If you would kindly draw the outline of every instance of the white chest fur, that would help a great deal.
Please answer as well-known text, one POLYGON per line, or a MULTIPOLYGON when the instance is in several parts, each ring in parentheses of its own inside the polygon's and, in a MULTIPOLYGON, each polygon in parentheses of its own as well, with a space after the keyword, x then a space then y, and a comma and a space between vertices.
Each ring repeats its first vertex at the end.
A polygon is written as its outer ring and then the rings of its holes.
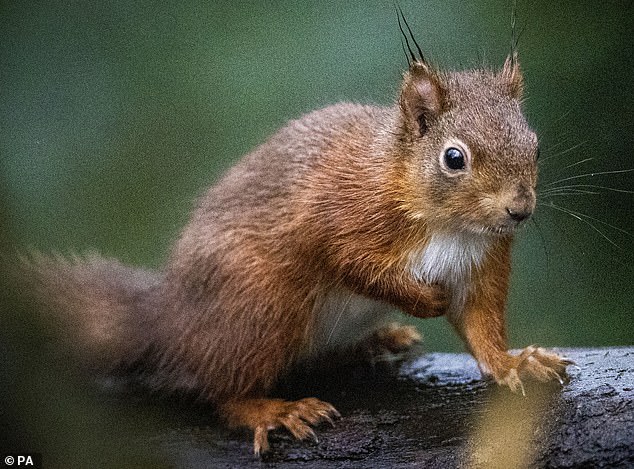
POLYGON ((418 280, 433 283, 455 284, 462 281, 469 276, 473 268, 481 263, 489 243, 486 238, 475 234, 465 233, 455 234, 434 234, 426 246, 420 251, 415 251, 410 260, 411 272, 418 280))
POLYGON ((421 249, 414 251, 410 257, 410 271, 415 278, 426 283, 438 283, 447 286, 452 294, 452 301, 450 307, 450 313, 457 313, 462 309, 465 300, 472 271, 480 265, 483 260, 489 245, 489 240, 481 235, 466 233, 455 233, 453 234, 433 234, 429 242, 421 249))

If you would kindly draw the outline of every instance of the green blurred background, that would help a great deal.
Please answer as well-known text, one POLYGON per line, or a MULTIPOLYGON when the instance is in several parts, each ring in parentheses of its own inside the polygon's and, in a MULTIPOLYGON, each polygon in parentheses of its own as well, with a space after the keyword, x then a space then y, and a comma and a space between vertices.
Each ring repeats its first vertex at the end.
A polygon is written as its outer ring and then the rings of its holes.
MULTIPOLYGON (((45 251, 78 252, 94 249, 132 264, 160 267, 181 227, 185 224, 194 199, 238 159, 289 120, 311 110, 344 100, 388 105, 393 102, 405 64, 392 1, 325 2, 311 1, 196 1, 162 2, 115 0, 89 1, 0 1, 0 143, 3 250, 32 247, 45 251)), ((632 0, 595 1, 519 1, 520 55, 527 87, 526 112, 542 141, 541 184, 579 175, 634 168, 632 111, 634 107, 633 10, 632 0)), ((511 345, 585 346, 633 344, 633 194, 602 189, 599 194, 552 198, 554 204, 585 214, 578 219, 542 203, 534 220, 518 238, 509 313, 511 345)), ((401 5, 427 56, 443 68, 500 66, 509 49, 511 1, 401 0, 401 5)), ((420 323, 428 350, 453 351, 463 349, 441 318, 420 323)), ((627 191, 634 189, 634 172, 579 177, 564 184, 592 184, 627 191)))

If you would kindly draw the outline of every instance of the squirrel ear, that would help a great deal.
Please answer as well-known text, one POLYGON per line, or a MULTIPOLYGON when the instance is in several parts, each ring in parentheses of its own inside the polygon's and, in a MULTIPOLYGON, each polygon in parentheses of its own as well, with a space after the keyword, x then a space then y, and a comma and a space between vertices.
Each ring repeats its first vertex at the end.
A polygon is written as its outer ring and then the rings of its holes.
POLYGON ((506 59, 503 67, 500 76, 504 83, 507 87, 511 96, 517 99, 521 99, 523 92, 523 78, 516 52, 512 52, 506 59))
POLYGON ((444 96, 444 90, 437 74, 428 64, 421 62, 414 62, 410 67, 404 78, 399 103, 402 111, 411 128, 421 136, 425 134, 429 125, 429 121, 438 115, 442 111, 444 96))

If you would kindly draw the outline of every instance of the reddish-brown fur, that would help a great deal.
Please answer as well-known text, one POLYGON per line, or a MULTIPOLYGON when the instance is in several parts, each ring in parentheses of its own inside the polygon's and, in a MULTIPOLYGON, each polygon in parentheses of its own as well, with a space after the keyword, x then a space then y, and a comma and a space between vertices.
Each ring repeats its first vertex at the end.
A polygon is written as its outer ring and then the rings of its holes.
MULTIPOLYGON (((421 61, 413 64, 405 77, 398 103, 390 108, 341 104, 317 111, 291 122, 240 162, 202 198, 176 244, 164 271, 148 278, 122 278, 123 266, 99 258, 70 264, 41 259, 33 264, 42 298, 58 308, 72 311, 90 325, 101 315, 120 315, 110 322, 126 333, 115 339, 84 326, 88 341, 108 351, 102 369, 133 368, 143 382, 154 389, 193 391, 216 404, 230 425, 249 427, 255 432, 255 451, 267 450, 267 430, 284 426, 300 439, 314 434, 309 426, 337 415, 332 405, 310 398, 293 403, 265 398, 280 376, 294 365, 325 351, 340 324, 364 318, 355 308, 368 298, 421 318, 446 314, 484 371, 513 389, 521 388, 521 378, 553 379, 564 375, 566 360, 532 347, 516 358, 508 354, 505 331, 505 308, 512 236, 517 224, 506 210, 531 212, 534 204, 536 138, 520 112, 521 74, 515 61, 509 60, 501 72, 483 71, 440 73, 421 61), (443 147, 453 138, 468 146, 471 160, 468 172, 453 174, 440 164, 443 147), (61 291, 54 286, 60 279, 77 291, 67 300, 60 300, 61 291), (474 254, 446 253, 442 248, 462 249, 455 236, 461 235, 474 254), (120 279, 105 290, 95 285, 105 272, 120 279), (464 262, 467 268, 439 264, 446 259, 464 262), (327 311, 330 304, 339 304, 341 318, 327 311), (317 337, 324 327, 326 339, 317 337)), ((392 350, 407 346, 418 338, 410 329, 388 325, 376 332, 361 330, 352 342, 373 338, 392 350)))

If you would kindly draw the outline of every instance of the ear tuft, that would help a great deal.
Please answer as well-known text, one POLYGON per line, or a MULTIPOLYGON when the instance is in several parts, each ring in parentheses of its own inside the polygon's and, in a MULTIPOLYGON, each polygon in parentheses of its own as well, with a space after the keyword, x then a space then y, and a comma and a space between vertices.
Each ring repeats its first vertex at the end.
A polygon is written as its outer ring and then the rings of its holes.
POLYGON ((512 52, 506 59, 503 68, 499 75, 508 89, 510 95, 514 98, 521 99, 524 87, 523 82, 523 77, 516 52, 512 52))
POLYGON ((400 100, 400 105, 406 119, 410 126, 418 136, 424 135, 428 131, 429 122, 440 114, 442 110, 445 93, 437 73, 426 64, 421 62, 414 62, 405 75, 401 91, 400 100))

